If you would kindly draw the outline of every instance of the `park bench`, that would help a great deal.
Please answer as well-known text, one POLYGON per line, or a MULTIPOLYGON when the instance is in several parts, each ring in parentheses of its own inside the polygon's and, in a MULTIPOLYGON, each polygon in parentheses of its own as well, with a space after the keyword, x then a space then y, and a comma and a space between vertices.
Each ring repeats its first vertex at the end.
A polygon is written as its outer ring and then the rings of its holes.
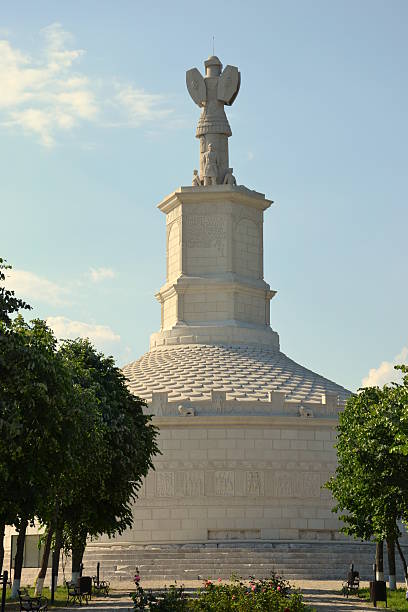
POLYGON ((47 598, 43 597, 31 597, 26 589, 24 588, 18 591, 19 598, 20 604, 20 612, 43 612, 47 611, 48 607, 48 602, 47 598))
POLYGON ((93 576, 92 578, 93 584, 92 591, 95 595, 99 595, 104 594, 102 595, 108 596, 109 591, 110 587, 110 582, 108 581, 103 580, 99 580, 97 576, 93 576))
POLYGON ((359 572, 355 571, 353 565, 351 565, 350 569, 347 576, 347 580, 343 582, 342 591, 343 595, 347 597, 353 594, 357 594, 360 584, 359 572))
POLYGON ((67 599, 66 606, 70 603, 74 606, 76 602, 82 605, 82 600, 84 600, 87 605, 91 598, 92 592, 92 578, 87 576, 83 576, 79 578, 77 583, 69 582, 66 583, 67 589, 67 599))

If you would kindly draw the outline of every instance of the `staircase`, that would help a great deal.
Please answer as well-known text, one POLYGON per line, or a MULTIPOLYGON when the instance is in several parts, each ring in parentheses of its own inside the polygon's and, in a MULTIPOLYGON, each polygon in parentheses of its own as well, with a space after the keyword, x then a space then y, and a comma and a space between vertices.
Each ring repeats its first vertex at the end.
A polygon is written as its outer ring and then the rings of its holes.
MULTIPOLYGON (((286 579, 342 580, 346 576, 350 563, 354 563, 355 570, 359 571, 361 580, 372 579, 372 566, 375 555, 375 545, 365 543, 325 542, 254 542, 196 544, 116 545, 90 544, 87 548, 84 559, 85 572, 88 576, 96 573, 96 563, 100 562, 101 577, 115 582, 132 580, 137 566, 143 580, 154 580, 183 581, 210 578, 228 579, 234 574, 245 579, 250 576, 267 577, 271 571, 281 574, 286 579)), ((397 554, 397 580, 403 581, 403 571, 397 554)), ((408 555, 408 546, 404 546, 404 553, 408 555)), ((384 562, 386 567, 386 549, 384 562)))

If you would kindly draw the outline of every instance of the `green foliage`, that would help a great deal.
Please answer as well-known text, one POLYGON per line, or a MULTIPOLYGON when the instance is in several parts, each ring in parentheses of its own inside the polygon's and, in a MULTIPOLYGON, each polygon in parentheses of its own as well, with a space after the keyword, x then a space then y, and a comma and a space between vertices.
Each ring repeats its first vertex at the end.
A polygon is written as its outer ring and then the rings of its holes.
MULTIPOLYGON (((394 591, 387 590, 387 607, 390 612, 408 612, 408 602, 406 599, 406 593, 405 589, 398 589, 394 591)), ((359 590, 359 597, 367 601, 370 601, 370 593, 368 588, 363 588, 359 590)), ((385 602, 377 602, 377 608, 385 608, 385 602)))
POLYGON ((152 610, 159 610, 163 612, 179 611, 232 612, 299 612, 307 610, 300 593, 291 593, 289 583, 273 573, 270 579, 262 580, 251 578, 249 584, 245 584, 241 579, 233 578, 230 583, 214 582, 210 580, 205 581, 203 588, 190 598, 186 597, 183 587, 172 586, 160 595, 145 592, 141 586, 139 580, 136 580, 136 593, 132 595, 135 611, 152 610))
POLYGON ((142 478, 152 466, 152 456, 158 452, 156 444, 157 429, 151 425, 151 418, 143 413, 144 402, 130 393, 123 375, 111 358, 97 352, 88 340, 65 341, 58 350, 55 337, 44 321, 36 320, 28 323, 16 312, 29 306, 4 287, 6 265, 0 258, 0 481, 0 524, 6 522, 18 527, 36 518, 58 532, 66 524, 65 533, 69 546, 83 547, 88 535, 120 533, 133 524, 132 504, 141 485, 142 478))
POLYGON ((358 394, 349 398, 346 407, 339 420, 337 449, 338 457, 338 466, 335 474, 326 484, 337 501, 333 511, 341 513, 341 518, 344 522, 343 532, 356 538, 366 540, 373 538, 378 541, 387 539, 394 540, 401 535, 396 521, 408 519, 408 456, 406 452, 408 441, 408 376, 405 377, 402 385, 393 384, 382 389, 375 387, 361 389, 358 394))
POLYGON ((143 413, 144 402, 130 393, 123 375, 115 365, 113 359, 97 352, 88 340, 65 341, 58 352, 71 370, 73 383, 78 395, 79 430, 75 438, 74 452, 76 460, 76 468, 71 472, 69 481, 70 495, 61 505, 67 534, 72 543, 76 538, 78 546, 85 541, 87 535, 95 536, 105 533, 109 534, 120 533, 133 524, 132 503, 136 498, 143 478, 152 466, 152 456, 158 452, 156 444, 157 429, 150 424, 151 418, 143 413))
POLYGON ((22 309, 31 309, 31 307, 21 299, 15 297, 14 291, 6 289, 4 284, 6 276, 6 271, 12 267, 7 265, 5 260, 0 257, 0 324, 3 324, 0 328, 0 333, 4 333, 5 329, 10 326, 12 319, 12 315, 22 309))
POLYGON ((0 476, 3 482, 0 494, 0 515, 16 525, 41 515, 45 495, 43 483, 52 483, 57 473, 64 468, 64 419, 69 411, 71 396, 69 375, 60 356, 56 352, 56 341, 51 331, 42 320, 34 320, 28 325, 19 314, 8 326, 9 342, 1 344, 0 379, 0 476))

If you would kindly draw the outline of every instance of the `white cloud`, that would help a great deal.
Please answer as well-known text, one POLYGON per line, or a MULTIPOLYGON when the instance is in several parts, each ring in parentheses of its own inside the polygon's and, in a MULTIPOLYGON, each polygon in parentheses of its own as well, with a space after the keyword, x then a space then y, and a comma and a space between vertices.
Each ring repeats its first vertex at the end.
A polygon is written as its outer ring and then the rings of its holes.
POLYGON ((131 85, 127 85, 121 86, 117 85, 117 93, 115 97, 117 104, 123 108, 127 114, 128 120, 133 127, 137 127, 147 121, 151 121, 162 120, 168 117, 173 111, 163 106, 165 103, 165 96, 158 94, 151 94, 146 92, 142 89, 135 88, 131 85))
POLYGON ((93 324, 89 324, 84 322, 72 320, 64 316, 56 316, 54 317, 48 317, 46 320, 47 325, 52 328, 55 334, 58 339, 74 339, 79 337, 84 338, 89 338, 95 345, 99 346, 120 341, 120 336, 114 333, 112 329, 109 326, 93 324))
POLYGON ((67 303, 68 291, 67 289, 42 277, 36 275, 28 271, 13 268, 7 271, 5 284, 9 289, 15 291, 16 296, 26 299, 27 301, 34 300, 56 306, 62 305, 67 303))
POLYGON ((401 373, 397 370, 394 369, 394 365, 408 363, 408 347, 403 347, 400 353, 391 361, 383 361, 378 368, 373 368, 369 370, 367 377, 363 378, 361 385, 362 387, 375 386, 382 386, 387 383, 400 381, 402 377, 401 373))
POLYGON ((98 268, 90 268, 90 272, 89 272, 92 282, 97 283, 98 283, 108 278, 113 278, 115 277, 115 273, 113 269, 111 268, 107 268, 102 267, 98 268))
POLYGON ((44 146, 51 147, 55 145, 57 136, 61 133, 71 131, 83 122, 98 122, 102 125, 112 127, 119 126, 139 127, 147 122, 164 121, 173 111, 166 107, 166 99, 163 95, 149 93, 128 83, 120 84, 112 78, 89 77, 78 71, 78 66, 85 53, 83 49, 73 49, 73 36, 65 31, 58 22, 48 26, 41 31, 43 42, 42 48, 34 57, 15 47, 5 37, 0 42, 0 124, 11 129, 17 127, 27 133, 36 135, 44 146))

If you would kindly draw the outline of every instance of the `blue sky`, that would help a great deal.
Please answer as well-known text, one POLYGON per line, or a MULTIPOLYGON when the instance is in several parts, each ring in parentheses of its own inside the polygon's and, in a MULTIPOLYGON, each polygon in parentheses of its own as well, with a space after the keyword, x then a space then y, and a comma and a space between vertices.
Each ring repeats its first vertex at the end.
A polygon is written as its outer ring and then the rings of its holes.
POLYGON ((407 204, 408 2, 396 0, 223 2, 139 1, 36 2, 15 0, 0 8, 0 254, 16 269, 8 282, 35 307, 32 315, 47 318, 59 336, 91 335, 98 347, 116 357, 120 365, 137 358, 147 350, 149 334, 159 329, 160 311, 153 295, 165 281, 165 220, 155 204, 180 185, 189 184, 198 159, 198 141, 193 137, 199 113, 185 89, 185 70, 195 66, 202 69, 215 35, 215 51, 223 63, 239 66, 242 76, 241 92, 228 113, 233 135, 230 141, 230 159, 239 183, 267 194, 275 203, 265 216, 265 278, 278 293, 271 304, 271 326, 280 333, 282 350, 295 360, 355 391, 363 379, 380 384, 390 379, 393 361, 408 361, 407 204))

